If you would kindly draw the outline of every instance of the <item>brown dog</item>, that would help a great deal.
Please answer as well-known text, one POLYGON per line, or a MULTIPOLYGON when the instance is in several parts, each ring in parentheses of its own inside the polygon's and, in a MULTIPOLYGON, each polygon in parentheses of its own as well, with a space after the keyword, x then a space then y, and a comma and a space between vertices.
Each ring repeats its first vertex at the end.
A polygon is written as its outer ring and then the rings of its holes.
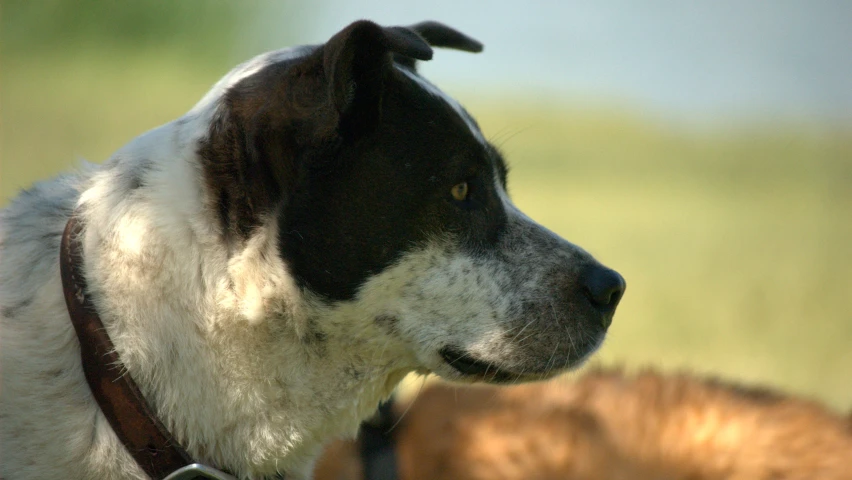
MULTIPOLYGON (((465 387, 436 383, 428 386, 411 405, 397 405, 396 415, 408 410, 392 433, 400 480, 449 479, 571 479, 655 479, 726 479, 730 480, 783 479, 852 479, 852 430, 848 421, 812 401, 790 397, 766 389, 745 387, 687 375, 663 375, 649 371, 628 377, 617 371, 592 371, 573 383, 554 382, 508 387, 465 387)), ((358 442, 338 442, 331 444, 316 468, 317 480, 351 480, 364 478, 358 442)))

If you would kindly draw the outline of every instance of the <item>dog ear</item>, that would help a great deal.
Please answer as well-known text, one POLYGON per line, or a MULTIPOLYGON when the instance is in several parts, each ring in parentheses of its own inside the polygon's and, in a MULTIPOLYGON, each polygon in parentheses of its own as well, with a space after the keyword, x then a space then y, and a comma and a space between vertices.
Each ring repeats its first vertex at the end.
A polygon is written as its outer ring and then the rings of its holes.
POLYGON ((372 22, 361 20, 350 25, 331 38, 323 47, 323 67, 328 83, 330 99, 339 116, 338 130, 344 137, 354 135, 377 123, 381 105, 381 98, 385 80, 392 67, 392 55, 401 55, 411 59, 428 60, 432 58, 432 49, 420 36, 410 29, 399 27, 382 27, 372 22))
MULTIPOLYGON (((423 22, 409 26, 408 29, 418 34, 432 47, 446 48, 475 53, 479 53, 484 49, 483 44, 461 32, 441 23, 434 21, 425 21, 423 22)), ((412 70, 416 70, 416 59, 410 56, 397 54, 393 57, 397 63, 412 70)))

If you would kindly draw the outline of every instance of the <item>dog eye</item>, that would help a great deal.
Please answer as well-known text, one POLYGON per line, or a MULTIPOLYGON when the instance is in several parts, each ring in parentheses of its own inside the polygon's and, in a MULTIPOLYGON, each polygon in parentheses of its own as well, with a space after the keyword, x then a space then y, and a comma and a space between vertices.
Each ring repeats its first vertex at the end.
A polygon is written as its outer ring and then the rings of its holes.
POLYGON ((454 199, 458 201, 462 201, 466 200, 469 191, 469 187, 467 182, 462 182, 452 187, 451 192, 454 199))

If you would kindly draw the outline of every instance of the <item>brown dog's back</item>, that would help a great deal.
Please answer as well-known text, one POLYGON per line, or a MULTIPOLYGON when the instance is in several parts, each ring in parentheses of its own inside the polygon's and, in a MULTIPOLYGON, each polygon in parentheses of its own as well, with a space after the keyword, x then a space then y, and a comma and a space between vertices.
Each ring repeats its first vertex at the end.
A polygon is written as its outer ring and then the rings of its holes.
MULTIPOLYGON (((757 388, 749 388, 683 374, 667 375, 647 371, 629 377, 617 371, 593 371, 570 383, 563 381, 508 387, 459 387, 435 382, 409 405, 398 405, 397 413, 409 409, 394 432, 400 480, 455 479, 602 479, 691 479, 761 480, 852 479, 852 428, 847 421, 816 403, 757 388)), ((356 443, 335 442, 317 466, 316 478, 323 480, 357 479, 363 476, 356 443)))

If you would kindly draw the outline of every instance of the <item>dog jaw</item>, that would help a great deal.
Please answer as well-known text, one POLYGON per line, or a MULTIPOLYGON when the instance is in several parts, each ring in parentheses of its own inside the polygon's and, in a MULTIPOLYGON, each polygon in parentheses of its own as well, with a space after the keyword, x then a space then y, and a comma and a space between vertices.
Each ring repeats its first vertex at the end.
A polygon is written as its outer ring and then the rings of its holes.
POLYGON ((597 313, 587 306, 580 295, 567 295, 566 290, 573 289, 571 277, 587 263, 594 262, 589 255, 520 216, 511 217, 499 251, 487 253, 466 251, 451 239, 434 240, 427 245, 404 255, 399 262, 367 281, 350 307, 364 311, 362 316, 370 316, 389 338, 388 343, 398 344, 416 358, 416 368, 437 373, 446 378, 461 381, 481 380, 499 383, 513 383, 547 378, 579 365, 602 343, 605 331, 597 313), (463 360, 447 358, 448 346, 475 363, 467 372, 453 364, 463 360))

